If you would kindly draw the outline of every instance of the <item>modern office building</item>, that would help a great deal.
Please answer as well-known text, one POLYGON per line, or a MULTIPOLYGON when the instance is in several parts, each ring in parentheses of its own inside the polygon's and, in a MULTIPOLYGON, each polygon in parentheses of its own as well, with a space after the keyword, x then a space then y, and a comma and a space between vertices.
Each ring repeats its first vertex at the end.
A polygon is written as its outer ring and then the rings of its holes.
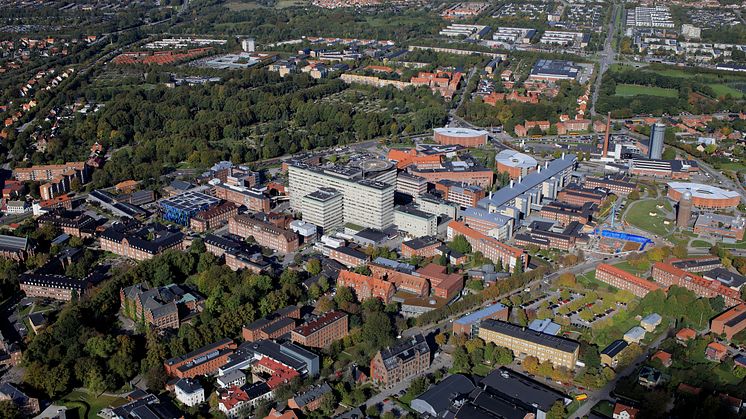
POLYGON ((578 359, 580 344, 575 341, 535 331, 509 323, 497 320, 487 319, 482 321, 479 327, 479 337, 486 342, 491 342, 496 345, 511 349, 516 357, 521 358, 532 356, 538 358, 540 362, 549 361, 555 366, 574 370, 578 359))
POLYGON ((408 195, 414 197, 418 196, 427 192, 427 180, 421 177, 410 174, 406 172, 401 172, 397 175, 396 188, 396 192, 408 195))
POLYGON ((475 207, 477 208, 467 208, 462 212, 463 222, 469 227, 492 238, 502 241, 506 241, 512 238, 513 234, 515 220, 511 217, 495 212, 490 212, 486 209, 475 207))
POLYGON ((289 164, 289 189, 291 208, 302 212, 302 198, 324 187, 329 187, 340 191, 343 196, 343 206, 344 222, 370 228, 383 229, 392 226, 394 222, 393 205, 394 207, 395 172, 385 172, 376 178, 389 180, 387 182, 365 178, 362 169, 351 167, 312 167, 299 163, 289 164))
POLYGON ((185 226, 189 226, 190 219, 199 213, 218 204, 220 200, 212 196, 200 192, 190 191, 184 193, 159 201, 159 206, 163 219, 185 226))
POLYGON ((577 162, 575 155, 570 154, 546 163, 517 182, 511 181, 510 185, 500 189, 481 200, 478 205, 490 212, 497 212, 517 220, 528 216, 541 203, 543 199, 552 200, 556 199, 558 194, 570 181, 571 175, 577 162))
POLYGON ((671 160, 649 159, 642 159, 634 158, 630 160, 628 173, 631 175, 682 180, 688 180, 692 174, 699 171, 699 167, 696 161, 690 160, 671 160))
POLYGON ((662 156, 665 136, 666 125, 659 122, 651 126, 650 140, 648 156, 651 159, 661 160, 662 156))
POLYGON ((301 207, 302 219, 317 226, 322 229, 322 232, 327 232, 344 226, 344 197, 342 193, 335 189, 331 188, 320 188, 318 190, 306 195, 301 198, 301 207))
POLYGON ((580 73, 580 67, 574 63, 569 61, 555 60, 539 59, 532 68, 529 76, 529 80, 552 82, 555 82, 563 80, 576 80, 580 73))
POLYGON ((411 237, 434 236, 438 233, 438 216, 420 210, 414 207, 408 206, 398 206, 394 211, 394 223, 399 230, 411 237))

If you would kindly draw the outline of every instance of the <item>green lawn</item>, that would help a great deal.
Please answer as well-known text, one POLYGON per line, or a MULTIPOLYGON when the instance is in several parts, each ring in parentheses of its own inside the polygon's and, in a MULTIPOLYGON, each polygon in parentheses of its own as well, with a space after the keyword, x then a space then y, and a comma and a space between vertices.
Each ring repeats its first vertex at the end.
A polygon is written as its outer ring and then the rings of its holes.
POLYGON ((712 243, 702 240, 694 240, 689 244, 693 247, 698 248, 708 248, 712 247, 712 243))
POLYGON ((734 249, 746 249, 746 240, 742 240, 742 241, 734 243, 720 243, 720 244, 723 248, 734 249))
POLYGON ((744 92, 724 83, 711 83, 707 85, 709 85, 714 91, 718 97, 728 95, 728 94, 735 98, 744 98, 744 92))
POLYGON ((639 275, 644 274, 650 269, 650 265, 648 263, 645 269, 638 269, 637 267, 633 267, 629 262, 625 261, 624 261, 617 264, 612 265, 616 267, 618 267, 617 268, 633 274, 635 275, 639 275))
POLYGON ((665 210, 656 208, 658 200, 648 200, 638 201, 630 205, 624 217, 625 221, 641 229, 660 236, 667 236, 673 229, 673 221, 668 225, 664 224, 665 217, 663 213, 665 210), (657 216, 651 216, 650 212, 657 213, 657 216))
POLYGON ((77 416, 80 418, 94 419, 98 418, 97 413, 104 408, 111 406, 117 407, 126 403, 126 399, 104 395, 96 396, 83 391, 75 390, 59 400, 58 403, 62 404, 71 408, 77 408, 77 416))
POLYGON ((615 96, 626 96, 646 95, 663 97, 674 98, 678 96, 678 92, 674 89, 628 84, 620 84, 616 86, 615 96))

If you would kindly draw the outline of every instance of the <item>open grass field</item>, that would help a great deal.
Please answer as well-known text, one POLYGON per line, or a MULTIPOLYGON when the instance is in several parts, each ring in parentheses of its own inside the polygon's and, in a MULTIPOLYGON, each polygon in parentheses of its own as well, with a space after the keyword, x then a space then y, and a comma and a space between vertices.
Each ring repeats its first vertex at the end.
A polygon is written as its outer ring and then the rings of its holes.
POLYGON ((94 419, 98 418, 97 413, 101 410, 110 406, 117 407, 125 404, 128 400, 118 397, 103 395, 97 396, 83 391, 75 390, 62 398, 59 402, 64 405, 76 410, 77 417, 81 419, 94 419))
POLYGON ((666 219, 664 210, 656 208, 657 200, 652 199, 648 200, 638 201, 629 205, 627 211, 624 216, 625 221, 634 226, 651 233, 661 236, 667 236, 673 229, 673 222, 668 225, 663 224, 666 219), (650 212, 657 213, 657 216, 651 216, 650 212))
POLYGON ((708 248, 712 247, 712 243, 702 240, 693 240, 690 244, 691 247, 698 248, 708 248))
POLYGON ((743 98, 745 94, 743 90, 738 90, 737 88, 733 87, 731 83, 727 84, 723 83, 710 83, 709 86, 714 90, 718 97, 723 96, 730 95, 735 98, 743 98))
POLYGON ((616 86, 615 96, 620 96, 629 97, 627 96, 645 95, 674 98, 677 97, 678 93, 675 89, 671 89, 656 87, 645 86, 629 84, 620 84, 616 86))

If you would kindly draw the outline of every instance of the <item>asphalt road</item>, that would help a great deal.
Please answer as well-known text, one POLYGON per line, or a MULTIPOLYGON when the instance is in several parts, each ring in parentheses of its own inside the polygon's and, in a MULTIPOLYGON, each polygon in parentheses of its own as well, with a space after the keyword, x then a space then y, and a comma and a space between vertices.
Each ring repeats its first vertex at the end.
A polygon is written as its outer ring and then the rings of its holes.
POLYGON ((591 409, 600 401, 612 399, 611 394, 620 379, 633 373, 641 362, 645 360, 653 350, 657 349, 658 347, 663 341, 667 337, 668 333, 663 333, 648 347, 647 351, 644 352, 637 358, 626 368, 615 376, 615 378, 609 382, 602 388, 594 392, 588 392, 588 398, 585 402, 573 415, 574 418, 582 418, 590 413, 591 409))
POLYGON ((619 5, 614 3, 612 10, 612 17, 609 23, 608 31, 599 63, 599 72, 596 77, 595 84, 592 95, 590 112, 591 116, 596 114, 595 107, 598 97, 603 75, 614 61, 615 55, 612 45, 612 41, 615 33, 619 5))

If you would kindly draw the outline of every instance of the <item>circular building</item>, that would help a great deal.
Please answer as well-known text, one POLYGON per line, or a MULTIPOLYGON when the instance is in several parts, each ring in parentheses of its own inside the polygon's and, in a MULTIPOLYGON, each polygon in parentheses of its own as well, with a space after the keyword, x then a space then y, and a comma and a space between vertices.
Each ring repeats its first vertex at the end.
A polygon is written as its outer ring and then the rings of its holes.
POLYGON ((434 131, 434 139, 437 143, 445 145, 460 145, 464 147, 477 147, 484 146, 487 142, 488 132, 483 130, 476 130, 465 128, 436 128, 434 131))
POLYGON ((691 205, 704 209, 717 209, 737 206, 740 202, 740 196, 736 192, 705 184, 685 182, 668 182, 668 197, 676 202, 680 202, 685 194, 691 194, 691 205))
POLYGON ((511 179, 517 179, 522 176, 525 176, 536 169, 538 162, 532 156, 510 149, 506 149, 497 154, 495 158, 496 162, 496 168, 499 173, 508 172, 511 179))

